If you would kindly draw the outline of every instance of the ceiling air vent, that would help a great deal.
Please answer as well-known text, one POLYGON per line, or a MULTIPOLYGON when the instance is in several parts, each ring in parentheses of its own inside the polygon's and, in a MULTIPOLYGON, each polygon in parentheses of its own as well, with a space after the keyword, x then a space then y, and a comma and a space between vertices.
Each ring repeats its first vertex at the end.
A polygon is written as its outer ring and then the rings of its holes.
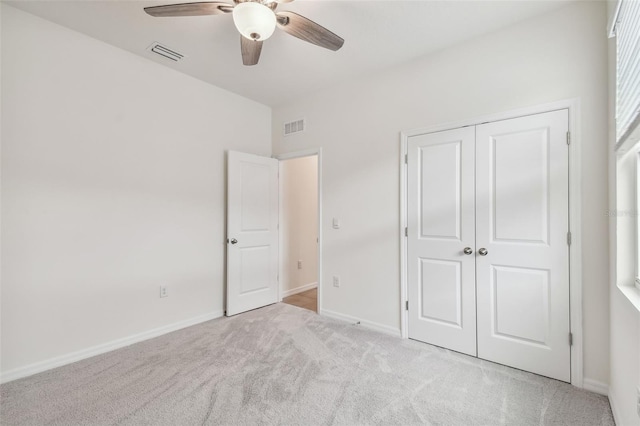
POLYGON ((305 130, 305 120, 303 119, 293 121, 284 123, 284 136, 287 136, 292 134, 301 132, 305 130))
POLYGON ((148 51, 161 56, 172 61, 177 62, 184 58, 184 55, 181 54, 172 49, 157 42, 153 42, 147 49, 148 51))

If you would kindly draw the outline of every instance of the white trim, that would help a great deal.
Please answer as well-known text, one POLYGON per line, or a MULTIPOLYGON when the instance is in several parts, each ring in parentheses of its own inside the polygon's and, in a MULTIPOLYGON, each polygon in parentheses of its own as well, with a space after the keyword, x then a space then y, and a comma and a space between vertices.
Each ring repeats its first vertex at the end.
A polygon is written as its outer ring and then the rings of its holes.
POLYGON ((401 241, 400 245, 401 249, 400 263, 401 275, 401 332, 402 338, 408 338, 408 314, 404 307, 404 299, 407 294, 407 256, 404 238, 404 228, 407 214, 406 203, 407 179, 406 168, 403 164, 404 156, 407 152, 408 137, 436 132, 521 117, 564 109, 569 109, 569 130, 571 134, 571 143, 569 147, 569 223, 572 240, 570 252, 570 328, 573 335, 573 345, 571 349, 571 383, 577 387, 584 388, 583 379, 582 267, 581 204, 581 147, 580 120, 581 114, 579 97, 566 100, 482 116, 475 118, 401 132, 401 165, 400 170, 401 192, 400 203, 401 241))
POLYGON ((292 289, 286 290, 281 292, 281 300, 289 296, 301 293, 318 287, 318 283, 316 282, 315 282, 307 284, 292 289))
POLYGON ((313 148, 315 149, 310 149, 286 153, 275 155, 272 157, 280 161, 285 160, 300 158, 312 156, 316 155, 320 158, 321 153, 323 148, 313 148))
POLYGON ((571 332, 573 336, 573 345, 571 349, 571 383, 578 387, 583 387, 583 341, 583 315, 582 311, 583 303, 582 274, 582 182, 581 155, 581 108, 579 99, 574 99, 566 102, 566 106, 569 111, 569 129, 571 133, 571 143, 569 147, 569 223, 572 240, 570 248, 570 316, 571 332))
POLYGON ((622 158, 628 152, 636 150, 640 142, 640 113, 636 115, 634 120, 627 130, 620 138, 616 143, 614 147, 614 150, 619 158, 622 158))
POLYGON ((59 356, 46 360, 34 363, 7 371, 1 374, 0 383, 5 383, 69 364, 102 354, 169 333, 175 331, 201 323, 222 317, 225 313, 222 310, 209 313, 192 318, 149 330, 136 334, 59 356))
POLYGON ((571 129, 571 109, 579 107, 580 99, 578 98, 571 99, 517 109, 505 112, 491 114, 463 120, 458 120, 438 125, 430 126, 423 128, 411 129, 400 133, 406 137, 416 136, 427 133, 433 133, 441 131, 456 129, 467 126, 473 126, 485 123, 505 120, 537 114, 566 109, 570 109, 570 131, 571 129))
POLYGON ((624 296, 633 306, 636 310, 640 311, 640 289, 638 289, 637 285, 633 285, 617 284, 618 289, 624 296))
MULTIPOLYGON (((284 265, 283 258, 284 260, 283 245, 283 233, 281 225, 284 222, 283 217, 283 183, 281 177, 283 174, 283 166, 281 161, 279 159, 278 168, 278 277, 277 300, 282 302, 283 296, 283 289, 284 265)), ((275 156, 272 157, 277 159, 275 156)))
POLYGON ((400 329, 377 323, 357 318, 349 315, 343 314, 337 312, 326 310, 318 311, 320 315, 340 321, 350 323, 354 325, 359 325, 365 328, 385 334, 390 335, 396 337, 401 337, 400 329))
POLYGON ((609 38, 615 37, 616 33, 616 28, 619 15, 622 3, 622 0, 617 0, 617 3, 615 7, 615 10, 608 25, 608 31, 607 33, 609 38))
POLYGON ((609 402, 613 416, 614 423, 617 425, 622 425, 620 413, 618 408, 617 399, 612 391, 610 391, 608 395, 609 402))
MULTIPOLYGON (((317 311, 320 312, 322 308, 322 290, 323 286, 321 285, 323 277, 322 268, 323 263, 322 250, 323 245, 322 228, 322 202, 323 198, 322 179, 322 148, 315 148, 305 150, 275 155, 272 157, 280 161, 279 170, 282 168, 282 161, 292 159, 313 156, 317 156, 317 175, 318 201, 317 224, 318 228, 317 233, 318 242, 317 251, 317 265, 318 273, 316 286, 318 290, 317 297, 317 311)), ((282 246, 282 232, 280 227, 279 236, 280 241, 279 248, 280 251, 279 256, 279 277, 283 277, 282 246)), ((278 300, 282 300, 284 293, 282 289, 282 281, 280 281, 278 291, 278 300)), ((279 222, 282 223, 282 197, 280 194, 279 222)), ((279 193, 282 194, 282 183, 280 182, 280 188, 279 193)))
POLYGON ((583 378, 583 389, 602 395, 607 396, 609 395, 609 388, 608 384, 588 378, 583 378))
POLYGON ((408 302, 407 272, 408 239, 405 235, 405 230, 408 226, 408 213, 406 208, 408 200, 407 195, 408 187, 408 166, 405 162, 405 159, 408 154, 408 136, 402 132, 401 134, 400 180, 400 201, 401 205, 400 214, 400 257, 401 261, 400 274, 401 285, 400 310, 401 314, 400 321, 400 330, 402 339, 408 339, 408 312, 405 307, 408 302))

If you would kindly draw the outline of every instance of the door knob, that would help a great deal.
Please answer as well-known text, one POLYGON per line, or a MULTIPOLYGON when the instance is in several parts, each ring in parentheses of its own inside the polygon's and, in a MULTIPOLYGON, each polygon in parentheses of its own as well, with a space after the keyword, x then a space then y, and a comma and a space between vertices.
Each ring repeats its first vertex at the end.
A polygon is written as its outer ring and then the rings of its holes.
POLYGON ((470 247, 466 247, 463 249, 463 253, 466 255, 470 255, 474 252, 473 251, 470 247))
POLYGON ((236 244, 238 241, 234 238, 233 238, 229 241, 228 239, 228 243, 229 242, 232 244, 236 244))
POLYGON ((478 251, 478 253, 482 256, 486 256, 488 254, 488 250, 485 248, 480 248, 478 251))

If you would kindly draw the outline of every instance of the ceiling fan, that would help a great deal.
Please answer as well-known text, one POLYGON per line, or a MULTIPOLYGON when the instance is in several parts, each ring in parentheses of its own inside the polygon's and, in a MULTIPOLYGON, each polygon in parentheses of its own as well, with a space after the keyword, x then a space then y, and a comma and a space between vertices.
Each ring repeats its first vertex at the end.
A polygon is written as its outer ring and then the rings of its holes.
POLYGON ((287 3, 294 0, 233 0, 234 4, 223 2, 211 1, 164 5, 144 8, 146 13, 155 17, 170 17, 232 14, 236 27, 241 34, 241 52, 244 65, 253 65, 258 64, 263 42, 271 36, 277 26, 287 33, 300 39, 324 48, 335 51, 342 47, 345 40, 318 24, 298 14, 288 11, 275 12, 280 3, 287 3))

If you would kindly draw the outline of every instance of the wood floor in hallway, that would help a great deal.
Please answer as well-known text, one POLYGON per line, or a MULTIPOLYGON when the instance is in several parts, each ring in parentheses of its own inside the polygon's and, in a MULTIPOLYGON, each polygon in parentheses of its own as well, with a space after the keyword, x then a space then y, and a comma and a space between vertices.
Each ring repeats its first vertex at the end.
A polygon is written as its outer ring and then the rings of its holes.
POLYGON ((286 297, 283 300, 283 302, 292 305, 307 309, 317 313, 317 288, 312 289, 286 297))

